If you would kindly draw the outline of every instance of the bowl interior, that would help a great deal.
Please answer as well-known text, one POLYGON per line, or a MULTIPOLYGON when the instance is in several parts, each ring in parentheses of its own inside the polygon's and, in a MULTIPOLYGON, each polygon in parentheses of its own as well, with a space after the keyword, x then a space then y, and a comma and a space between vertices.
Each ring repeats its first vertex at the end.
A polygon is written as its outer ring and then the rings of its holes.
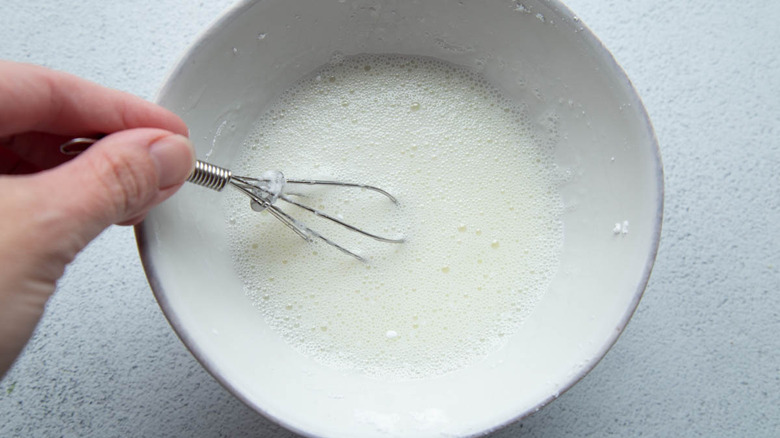
POLYGON ((621 69, 588 30, 560 4, 553 2, 454 2, 439 0, 420 2, 269 0, 239 5, 224 15, 188 52, 161 91, 158 102, 184 117, 200 158, 229 168, 252 124, 271 101, 300 78, 329 61, 334 54, 395 53, 434 57, 479 71, 509 96, 524 101, 542 133, 554 113, 556 122, 556 161, 570 176, 562 190, 565 204, 564 225, 565 238, 559 271, 550 289, 520 330, 500 350, 471 367, 439 377, 405 382, 387 382, 325 368, 297 352, 268 327, 246 296, 232 266, 227 242, 226 213, 214 207, 222 194, 189 185, 151 213, 137 231, 145 268, 161 306, 181 338, 210 372, 243 401, 276 421, 305 434, 338 436, 419 435, 442 432, 463 435, 490 430, 539 408, 578 380, 598 362, 619 335, 638 302, 649 275, 659 239, 662 201, 662 174, 655 137, 640 101, 621 69))

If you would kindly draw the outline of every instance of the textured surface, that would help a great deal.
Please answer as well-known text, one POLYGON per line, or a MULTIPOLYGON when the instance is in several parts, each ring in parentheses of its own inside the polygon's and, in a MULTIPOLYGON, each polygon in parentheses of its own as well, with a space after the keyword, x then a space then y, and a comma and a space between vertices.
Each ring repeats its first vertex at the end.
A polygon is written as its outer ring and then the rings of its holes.
MULTIPOLYGON (((780 3, 754 0, 727 5, 701 0, 687 2, 568 0, 568 5, 592 28, 625 69, 643 98, 656 129, 666 170, 665 224, 659 256, 647 292, 628 328, 600 365, 575 387, 539 413, 495 434, 499 437, 528 436, 735 436, 772 437, 780 435, 780 139, 780 26, 780 3)), ((188 353, 166 323, 151 294, 139 262, 131 229, 114 227, 91 244, 68 269, 36 335, 12 371, 0 383, 0 436, 292 436, 250 411, 217 384, 188 353)), ((150 99, 170 67, 189 42, 231 2, 227 0, 203 2, 148 1, 132 2, 81 2, 31 1, 5 0, 0 20, 0 58, 38 63, 67 71, 150 99)))

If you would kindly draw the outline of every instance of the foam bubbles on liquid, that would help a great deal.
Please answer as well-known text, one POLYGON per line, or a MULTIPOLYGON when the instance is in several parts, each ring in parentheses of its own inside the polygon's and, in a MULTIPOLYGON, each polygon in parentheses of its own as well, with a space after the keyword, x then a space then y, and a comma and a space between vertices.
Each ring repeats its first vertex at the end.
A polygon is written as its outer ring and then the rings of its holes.
POLYGON ((548 287, 557 267, 563 236, 560 217, 563 210, 551 148, 537 140, 534 128, 551 129, 555 123, 530 122, 523 107, 507 100, 481 76, 431 58, 384 55, 365 55, 336 59, 286 91, 258 121, 232 168, 237 175, 259 175, 268 169, 282 170, 288 178, 342 179, 380 186, 399 198, 400 207, 366 190, 311 190, 303 201, 372 232, 392 237, 403 235, 408 240, 401 245, 376 242, 322 222, 308 213, 287 209, 304 223, 365 256, 371 263, 363 264, 323 244, 308 244, 267 213, 257 213, 248 208, 248 200, 235 191, 225 197, 234 222, 228 223, 232 254, 247 292, 266 321, 296 349, 329 366, 386 378, 416 378, 441 374, 469 365, 499 347, 518 328, 548 287))

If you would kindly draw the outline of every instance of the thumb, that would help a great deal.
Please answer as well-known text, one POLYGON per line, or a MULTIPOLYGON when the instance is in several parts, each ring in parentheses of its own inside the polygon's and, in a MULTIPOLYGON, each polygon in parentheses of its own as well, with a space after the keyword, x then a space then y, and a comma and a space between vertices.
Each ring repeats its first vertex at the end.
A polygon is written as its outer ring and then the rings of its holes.
POLYGON ((182 185, 194 167, 194 153, 191 142, 185 137, 164 130, 143 128, 123 131, 112 134, 99 141, 75 159, 52 170, 38 174, 36 184, 48 193, 50 204, 46 208, 59 219, 58 229, 72 235, 84 243, 90 241, 111 224, 133 224, 139 222, 151 208, 169 197, 182 185))

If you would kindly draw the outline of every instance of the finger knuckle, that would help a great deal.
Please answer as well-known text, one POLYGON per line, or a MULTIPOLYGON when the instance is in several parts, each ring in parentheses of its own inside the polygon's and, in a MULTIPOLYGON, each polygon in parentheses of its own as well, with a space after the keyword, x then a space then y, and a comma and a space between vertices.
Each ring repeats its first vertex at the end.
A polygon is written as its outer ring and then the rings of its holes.
POLYGON ((138 209, 142 208, 153 195, 153 190, 155 183, 154 177, 148 170, 150 163, 144 163, 125 154, 115 154, 105 153, 99 170, 96 174, 104 195, 109 198, 104 201, 114 209, 114 217, 124 218, 135 213, 138 209))

